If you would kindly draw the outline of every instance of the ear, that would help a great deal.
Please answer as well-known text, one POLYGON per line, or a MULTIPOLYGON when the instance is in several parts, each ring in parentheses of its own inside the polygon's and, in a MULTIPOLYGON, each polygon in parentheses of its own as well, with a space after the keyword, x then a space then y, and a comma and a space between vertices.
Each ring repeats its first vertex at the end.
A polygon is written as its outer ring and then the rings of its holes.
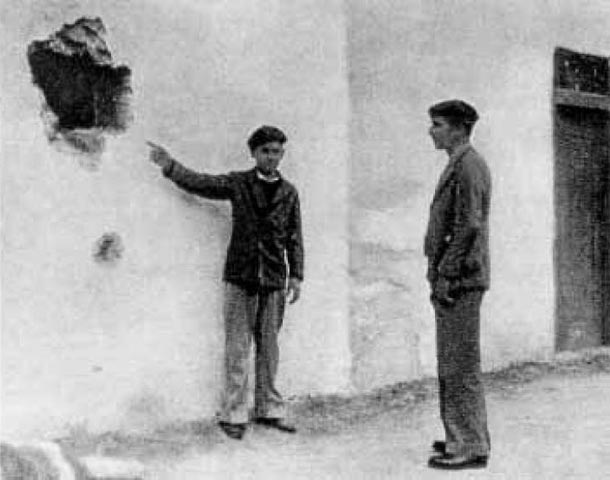
POLYGON ((453 135, 456 137, 468 137, 468 133, 467 129, 465 125, 461 123, 456 123, 458 124, 450 124, 451 130, 453 131, 453 135))

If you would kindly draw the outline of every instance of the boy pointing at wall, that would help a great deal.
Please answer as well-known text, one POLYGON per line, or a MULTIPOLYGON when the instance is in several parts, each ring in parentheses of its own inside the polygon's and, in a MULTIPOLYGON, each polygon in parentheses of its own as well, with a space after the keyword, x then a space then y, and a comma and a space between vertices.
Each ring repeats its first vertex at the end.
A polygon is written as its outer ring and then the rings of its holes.
POLYGON ((247 394, 249 363, 249 353, 253 338, 255 346, 255 399, 254 422, 269 427, 294 434, 296 429, 284 420, 285 410, 282 398, 275 386, 279 355, 278 333, 283 321, 286 296, 292 304, 299 299, 304 260, 299 199, 296 188, 279 173, 278 167, 284 153, 285 134, 274 126, 261 126, 248 138, 248 145, 256 166, 252 169, 220 175, 211 175, 190 170, 178 162, 161 146, 151 143, 150 160, 161 167, 164 175, 185 191, 210 199, 231 201, 232 207, 232 234, 228 248, 223 278, 225 283, 224 313, 225 327, 225 383, 219 425, 228 436, 235 439, 241 439, 248 425, 247 394))

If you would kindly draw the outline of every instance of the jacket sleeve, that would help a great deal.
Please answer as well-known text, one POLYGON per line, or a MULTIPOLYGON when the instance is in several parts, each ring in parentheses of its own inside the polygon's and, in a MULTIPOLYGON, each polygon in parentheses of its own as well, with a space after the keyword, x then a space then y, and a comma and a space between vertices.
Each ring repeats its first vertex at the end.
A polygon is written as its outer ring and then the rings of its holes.
POLYGON ((464 165, 456 174, 456 188, 454 204, 453 224, 451 228, 447 247, 438 265, 438 274, 447 278, 458 278, 461 274, 462 266, 472 246, 474 240, 481 230, 483 221, 483 200, 481 180, 477 178, 477 171, 471 167, 464 165))
POLYGON ((299 196, 297 195, 289 215, 288 230, 288 235, 286 247, 286 251, 289 268, 289 276, 302 281, 304 277, 304 254, 299 196))
POLYGON ((190 193, 198 195, 205 198, 220 200, 224 200, 231 199, 233 190, 233 182, 230 175, 213 175, 196 172, 184 166, 174 159, 170 164, 163 169, 163 175, 171 180, 182 189, 190 193))

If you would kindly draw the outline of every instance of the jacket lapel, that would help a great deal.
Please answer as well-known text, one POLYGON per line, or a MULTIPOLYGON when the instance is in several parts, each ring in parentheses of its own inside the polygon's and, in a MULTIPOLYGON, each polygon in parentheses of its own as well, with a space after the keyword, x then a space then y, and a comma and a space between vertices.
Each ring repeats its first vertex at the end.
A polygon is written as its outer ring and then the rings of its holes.
POLYGON ((272 199, 270 204, 267 204, 267 200, 264 192, 259 183, 255 169, 250 171, 249 179, 250 189, 249 189, 252 194, 252 199, 257 212, 262 212, 266 211, 271 212, 276 204, 280 203, 289 191, 280 174, 280 184, 272 199))
POLYGON ((289 193, 286 182, 282 179, 281 175, 279 180, 281 183, 278 188, 273 197, 271 203, 271 207, 273 207, 281 202, 284 197, 289 193))
POLYGON ((262 211, 266 206, 266 199, 263 191, 260 187, 256 172, 256 171, 252 169, 250 177, 250 189, 253 195, 253 200, 257 211, 262 211))
POLYGON ((471 149, 467 148, 456 158, 450 161, 441 175, 434 194, 434 200, 438 197, 445 187, 449 182, 455 171, 458 164, 466 153, 471 149))

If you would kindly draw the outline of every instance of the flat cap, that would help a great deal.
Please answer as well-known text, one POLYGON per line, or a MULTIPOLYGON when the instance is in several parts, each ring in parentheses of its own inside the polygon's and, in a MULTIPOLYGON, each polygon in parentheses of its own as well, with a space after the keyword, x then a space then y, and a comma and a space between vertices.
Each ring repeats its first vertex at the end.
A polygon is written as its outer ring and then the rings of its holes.
POLYGON ((461 100, 453 99, 454 100, 449 100, 438 103, 430 107, 428 112, 431 117, 436 116, 444 117, 460 123, 473 125, 479 118, 477 111, 469 104, 461 100))

